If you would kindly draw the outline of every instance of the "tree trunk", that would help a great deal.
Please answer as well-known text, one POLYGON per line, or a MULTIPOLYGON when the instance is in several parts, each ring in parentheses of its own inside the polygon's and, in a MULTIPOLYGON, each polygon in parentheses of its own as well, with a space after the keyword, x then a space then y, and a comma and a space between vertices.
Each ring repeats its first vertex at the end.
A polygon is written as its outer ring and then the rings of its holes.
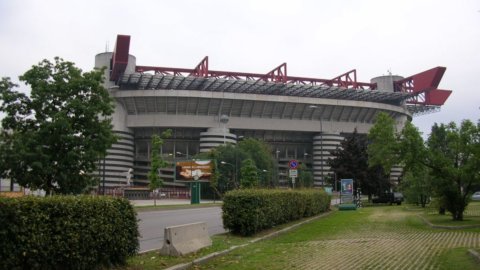
POLYGON ((453 220, 458 221, 463 221, 463 211, 456 210, 453 214, 452 217, 453 215, 453 220))

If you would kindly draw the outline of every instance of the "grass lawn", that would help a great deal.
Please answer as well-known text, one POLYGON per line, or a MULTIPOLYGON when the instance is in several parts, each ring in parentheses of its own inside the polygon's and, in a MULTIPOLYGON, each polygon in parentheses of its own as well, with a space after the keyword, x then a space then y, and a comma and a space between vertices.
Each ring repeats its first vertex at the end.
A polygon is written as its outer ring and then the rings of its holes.
POLYGON ((247 242, 253 238, 235 236, 228 234, 224 234, 220 235, 212 236, 212 246, 203 249, 195 253, 193 253, 181 257, 161 256, 158 252, 154 251, 139 255, 128 260, 128 265, 124 267, 120 267, 114 268, 120 270, 150 270, 167 268, 174 265, 193 261, 195 259, 217 251, 225 250, 232 246, 239 245, 247 242))
MULTIPOLYGON (((203 265, 195 265, 193 269, 388 269, 480 269, 480 265, 466 253, 469 248, 480 250, 480 229, 435 229, 425 225, 418 215, 424 211, 407 206, 389 206, 388 205, 362 208, 355 211, 336 211, 330 215, 303 225, 291 231, 271 239, 254 243, 246 247, 237 249, 223 256, 215 258, 203 265)), ((130 259, 127 267, 117 269, 163 269, 176 264, 188 262, 212 252, 226 249, 231 246, 248 242, 251 238, 243 238, 226 234, 213 237, 213 246, 202 250, 197 253, 179 258, 159 256, 155 251, 130 259)), ((467 222, 474 223, 477 209, 480 205, 475 203, 469 209, 467 222)), ((427 211, 425 214, 435 222, 438 217, 427 211)))
MULTIPOLYGON (((451 214, 447 212, 445 215, 438 215, 438 209, 432 207, 428 207, 423 211, 422 216, 433 224, 435 225, 450 226, 454 227, 459 226, 478 226, 478 231, 480 231, 480 202, 471 202, 467 207, 466 211, 464 213, 464 221, 453 221, 451 214)), ((421 209, 420 207, 416 209, 421 209)))
POLYGON ((298 221, 292 222, 278 226, 272 229, 265 230, 257 234, 253 237, 241 237, 226 233, 227 234, 216 235, 211 237, 213 246, 202 249, 197 252, 180 257, 162 256, 156 251, 140 254, 132 258, 127 261, 127 266, 114 268, 118 270, 139 270, 162 269, 170 267, 174 265, 191 262, 196 259, 212 253, 225 250, 233 246, 236 246, 244 244, 256 238, 264 236, 276 231, 303 221, 310 218, 306 218, 298 221))
POLYGON ((479 269, 479 265, 466 254, 467 248, 480 248, 480 232, 457 231, 433 229, 424 225, 423 221, 417 217, 415 211, 406 211, 403 206, 381 206, 360 209, 356 211, 338 211, 330 216, 305 225, 291 232, 270 240, 259 242, 235 251, 225 256, 214 259, 205 265, 195 266, 195 269, 371 269, 479 269))

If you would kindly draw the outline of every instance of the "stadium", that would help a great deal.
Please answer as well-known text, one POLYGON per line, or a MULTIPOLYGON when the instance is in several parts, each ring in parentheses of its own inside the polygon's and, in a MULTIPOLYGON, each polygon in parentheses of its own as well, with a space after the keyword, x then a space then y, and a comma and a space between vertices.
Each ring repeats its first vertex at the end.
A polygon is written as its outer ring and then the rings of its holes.
MULTIPOLYGON (((100 161, 99 174, 103 187, 125 186, 128 182, 139 187, 148 185, 149 158, 151 151, 151 137, 153 133, 160 134, 163 130, 171 129, 173 133, 160 150, 162 157, 173 164, 176 160, 186 159, 225 143, 235 144, 243 138, 251 137, 263 140, 271 146, 273 156, 277 163, 276 177, 282 185, 288 185, 288 162, 293 159, 305 164, 313 171, 315 186, 324 186, 328 177, 333 177, 326 161, 344 138, 356 129, 358 133, 366 134, 372 126, 378 112, 385 112, 395 119, 397 128, 401 129, 406 122, 416 115, 435 112, 445 103, 452 91, 437 89, 446 67, 436 67, 408 77, 389 75, 372 78, 370 82, 358 82, 355 69, 330 79, 297 77, 287 74, 287 63, 282 64, 265 73, 251 73, 211 70, 206 57, 194 68, 177 68, 137 65, 135 56, 129 54, 130 36, 118 35, 114 51, 96 54, 95 68, 105 67, 105 86, 115 101, 115 110, 112 123, 119 140, 111 147, 106 158, 100 161)), ((182 183, 175 181, 174 167, 160 170, 166 187, 183 187, 182 183)), ((396 168, 390 176, 393 182, 401 175, 401 168, 396 168)))

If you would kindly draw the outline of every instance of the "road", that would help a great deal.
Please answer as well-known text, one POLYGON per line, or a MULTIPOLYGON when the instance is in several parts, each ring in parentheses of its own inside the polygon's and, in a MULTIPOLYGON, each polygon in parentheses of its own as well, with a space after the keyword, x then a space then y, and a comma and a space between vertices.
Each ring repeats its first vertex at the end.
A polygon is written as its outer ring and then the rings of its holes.
POLYGON ((191 223, 198 222, 206 222, 208 227, 209 234, 212 235, 223 233, 225 232, 222 222, 221 215, 221 207, 208 207, 204 208, 184 209, 176 210, 154 211, 139 212, 137 217, 140 219, 139 224, 139 229, 141 236, 139 239, 140 245, 140 252, 156 249, 160 249, 163 245, 165 227, 191 223))

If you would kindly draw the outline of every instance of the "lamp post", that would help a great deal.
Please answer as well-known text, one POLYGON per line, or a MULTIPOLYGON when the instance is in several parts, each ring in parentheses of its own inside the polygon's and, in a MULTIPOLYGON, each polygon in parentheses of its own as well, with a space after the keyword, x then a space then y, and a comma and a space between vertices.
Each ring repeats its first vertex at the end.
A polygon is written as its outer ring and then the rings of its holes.
POLYGON ((103 173, 102 178, 102 195, 105 195, 105 181, 106 161, 105 156, 103 159, 103 170, 102 175, 103 173))
POLYGON ((266 182, 265 175, 268 171, 264 169, 258 171, 261 173, 261 179, 263 184, 267 184, 264 182, 266 182))
POLYGON ((189 157, 188 153, 186 153, 186 154, 179 151, 178 151, 174 153, 177 155, 182 156, 184 156, 187 160, 189 157))
POLYGON ((220 161, 221 164, 224 165, 228 165, 232 166, 232 167, 234 170, 234 174, 232 178, 233 178, 233 182, 234 188, 237 188, 236 178, 236 174, 237 168, 235 165, 224 161, 220 161))
MULTIPOLYGON (((320 137, 320 170, 321 182, 322 188, 324 185, 324 170, 323 149, 323 134, 322 119, 322 115, 319 115, 320 133, 319 131, 320 137)), ((314 105, 310 105, 309 108, 314 110, 314 111, 319 108, 318 106, 314 105)))

